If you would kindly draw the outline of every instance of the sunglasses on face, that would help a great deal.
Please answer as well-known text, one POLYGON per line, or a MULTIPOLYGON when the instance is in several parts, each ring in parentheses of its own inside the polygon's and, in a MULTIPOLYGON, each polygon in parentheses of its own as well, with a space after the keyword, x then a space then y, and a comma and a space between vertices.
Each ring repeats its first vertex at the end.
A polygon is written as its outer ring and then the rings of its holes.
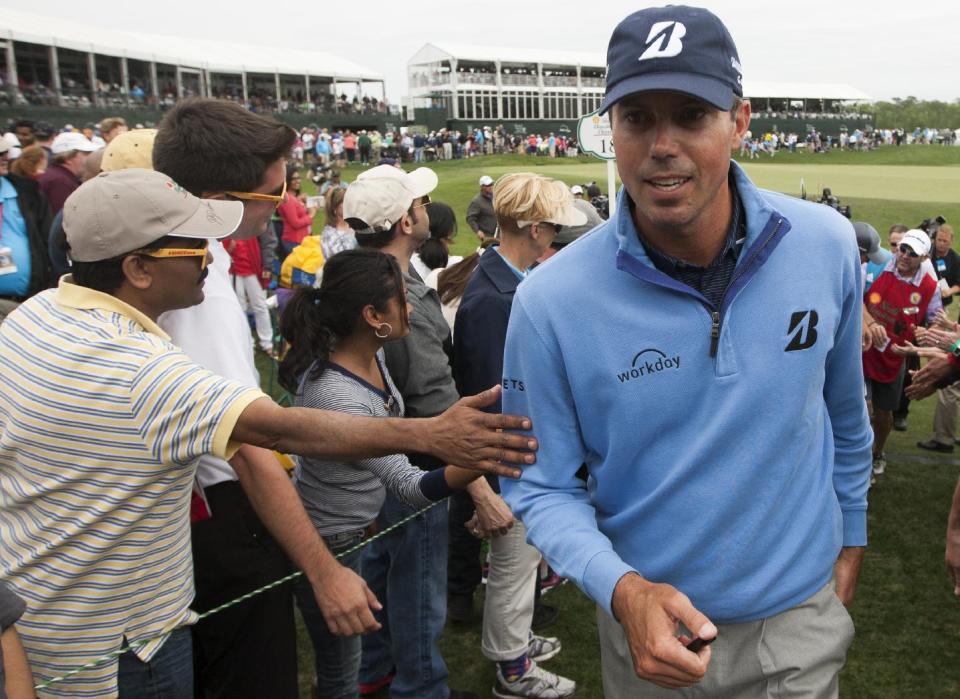
POLYGON ((225 194, 236 199, 247 201, 262 201, 273 202, 276 209, 283 202, 287 189, 287 184, 285 180, 278 195, 252 192, 225 191, 225 194))
POLYGON ((421 197, 419 202, 412 205, 412 208, 424 207, 430 204, 431 202, 429 195, 425 195, 421 197))
POLYGON ((919 257, 918 253, 917 253, 911 248, 906 244, 901 244, 898 249, 901 254, 907 255, 910 257, 915 258, 919 257))
POLYGON ((138 251, 134 253, 137 254, 157 259, 189 257, 201 257, 201 271, 205 270, 207 263, 207 257, 209 245, 209 241, 205 241, 203 246, 198 248, 162 248, 150 251, 138 251))

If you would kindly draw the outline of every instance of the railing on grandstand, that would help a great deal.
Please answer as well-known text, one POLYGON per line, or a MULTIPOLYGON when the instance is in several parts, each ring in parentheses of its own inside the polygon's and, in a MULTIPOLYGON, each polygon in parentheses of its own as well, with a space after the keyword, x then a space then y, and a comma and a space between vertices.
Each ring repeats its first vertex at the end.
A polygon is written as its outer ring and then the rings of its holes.
POLYGON ((466 84, 496 85, 496 75, 487 73, 478 73, 461 72, 457 73, 457 83, 466 84))
MULTIPOLYGON (((159 98, 145 95, 140 91, 128 95, 118 85, 105 86, 94 94, 84 85, 64 85, 59 96, 49 88, 41 84, 24 85, 17 93, 0 89, 0 104, 15 106, 55 106, 80 109, 107 107, 129 109, 145 108, 166 110, 177 102, 177 96, 170 92, 162 92, 159 98)), ((250 95, 245 106, 253 111, 262 112, 302 113, 324 115, 350 115, 399 114, 399 107, 374 98, 346 100, 329 95, 318 96, 313 101, 297 100, 292 96, 278 101, 275 96, 250 95)), ((213 97, 243 103, 242 98, 230 92, 213 90, 213 97)), ((195 95, 192 90, 184 89, 184 98, 195 95)))
POLYGON ((509 74, 503 74, 501 77, 501 81, 502 85, 531 86, 538 86, 537 76, 532 74, 519 75, 509 74))
POLYGON ((543 76, 543 82, 544 86, 577 87, 577 80, 576 76, 543 76))

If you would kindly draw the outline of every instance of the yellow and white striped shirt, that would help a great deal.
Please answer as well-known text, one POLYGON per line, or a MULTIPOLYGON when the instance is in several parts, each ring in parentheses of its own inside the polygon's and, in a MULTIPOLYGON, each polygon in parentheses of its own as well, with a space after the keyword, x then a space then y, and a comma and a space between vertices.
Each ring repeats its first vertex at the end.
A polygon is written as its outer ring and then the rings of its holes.
MULTIPOLYGON (((191 362, 147 316, 113 296, 77 286, 65 276, 58 289, 44 292, 23 303, 0 327, 0 570, 3 577, 28 605, 18 627, 37 681, 48 680, 120 648, 123 636, 130 642, 152 639, 136 653, 144 661, 152 657, 173 628, 196 621, 189 607, 194 595, 190 538, 189 505, 196 458, 205 453, 228 459, 238 446, 228 440, 243 409, 264 395, 258 390, 217 376, 191 362)), ((116 697, 117 664, 115 660, 44 689, 42 696, 116 697)))

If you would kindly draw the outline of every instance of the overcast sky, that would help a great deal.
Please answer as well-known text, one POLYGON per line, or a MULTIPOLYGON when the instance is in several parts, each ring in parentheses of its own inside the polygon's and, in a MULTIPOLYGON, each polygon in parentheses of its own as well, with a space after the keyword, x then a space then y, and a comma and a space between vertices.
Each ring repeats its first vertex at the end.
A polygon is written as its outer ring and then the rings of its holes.
MULTIPOLYGON (((396 103, 406 92, 406 63, 428 41, 442 41, 516 47, 571 49, 605 54, 610 32, 623 17, 645 5, 621 0, 573 4, 524 0, 486 0, 477 3, 452 0, 362 0, 349 2, 288 0, 213 2, 198 0, 170 0, 111 3, 68 0, 34 0, 28 4, 0 0, 0 14, 4 6, 41 14, 55 14, 104 27, 170 35, 322 50, 337 54, 385 75, 388 99, 396 103)), ((893 3, 838 0, 805 0, 796 3, 777 0, 705 0, 700 4, 717 13, 730 29, 739 51, 746 80, 847 83, 878 99, 908 96, 949 101, 960 98, 960 50, 953 45, 960 35, 960 3, 955 0, 925 0, 893 3)))

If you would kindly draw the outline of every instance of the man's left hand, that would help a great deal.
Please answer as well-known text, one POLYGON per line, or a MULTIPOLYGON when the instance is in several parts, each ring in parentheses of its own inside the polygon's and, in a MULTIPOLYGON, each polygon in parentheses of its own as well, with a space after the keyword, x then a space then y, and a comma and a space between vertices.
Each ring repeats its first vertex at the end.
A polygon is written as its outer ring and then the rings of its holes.
POLYGON ((933 394, 940 384, 956 374, 956 370, 947 358, 933 358, 921 369, 912 373, 912 384, 903 391, 912 400, 918 400, 933 394))
POLYGON ((842 548, 834 567, 834 573, 836 585, 836 594, 844 605, 848 606, 852 603, 858 582, 860 568, 865 551, 865 547, 846 547, 842 548))

